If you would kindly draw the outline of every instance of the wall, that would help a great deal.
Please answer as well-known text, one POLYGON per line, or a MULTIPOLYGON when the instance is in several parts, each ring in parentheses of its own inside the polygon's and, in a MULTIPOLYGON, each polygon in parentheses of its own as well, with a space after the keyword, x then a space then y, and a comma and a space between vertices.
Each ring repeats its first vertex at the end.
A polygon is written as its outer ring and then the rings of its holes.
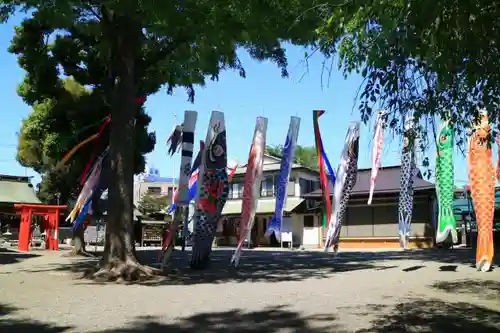
MULTIPOLYGON (((347 213, 341 232, 341 237, 357 238, 368 237, 396 237, 398 234, 398 203, 397 198, 385 199, 374 199, 372 206, 367 206, 364 198, 356 200, 352 200, 348 206, 347 213)), ((433 237, 434 233, 432 225, 432 197, 424 195, 415 197, 411 228, 411 237, 426 238, 433 237)))
POLYGON ((148 193, 148 188, 151 187, 160 187, 161 189, 162 194, 160 195, 166 195, 168 192, 168 188, 172 188, 172 189, 177 187, 177 184, 173 183, 159 182, 135 182, 134 185, 134 203, 137 203, 143 195, 148 193))
POLYGON ((301 193, 300 188, 299 180, 300 178, 312 181, 319 181, 319 176, 307 172, 296 170, 292 170, 291 175, 295 180, 294 185, 295 192, 295 196, 299 197, 305 194, 307 193, 301 193))
POLYGON ((292 237, 294 246, 298 245, 302 245, 303 231, 303 220, 301 215, 297 214, 292 214, 291 216, 292 230, 292 237))
POLYGON ((303 246, 307 248, 313 247, 314 248, 320 246, 321 236, 322 230, 321 226, 321 222, 319 216, 311 214, 292 214, 292 232, 293 242, 294 246, 303 246), (304 227, 304 216, 312 216, 313 220, 313 227, 304 227))
MULTIPOLYGON (((299 197, 306 193, 301 193, 299 181, 300 178, 304 179, 319 182, 319 177, 313 174, 302 171, 295 170, 291 170, 290 179, 293 179, 295 181, 289 181, 288 186, 288 196, 299 197)), ((234 176, 232 183, 233 185, 230 195, 228 199, 239 200, 238 196, 242 194, 241 188, 238 194, 236 190, 240 188, 238 184, 242 184, 244 181, 244 174, 238 174, 234 176)), ((272 177, 274 179, 272 189, 270 189, 271 193, 274 193, 276 188, 276 180, 279 174, 279 171, 266 171, 263 175, 263 181, 266 181, 267 177, 272 177)), ((262 188, 261 194, 262 198, 273 200, 274 197, 268 196, 264 196, 266 191, 262 188)))

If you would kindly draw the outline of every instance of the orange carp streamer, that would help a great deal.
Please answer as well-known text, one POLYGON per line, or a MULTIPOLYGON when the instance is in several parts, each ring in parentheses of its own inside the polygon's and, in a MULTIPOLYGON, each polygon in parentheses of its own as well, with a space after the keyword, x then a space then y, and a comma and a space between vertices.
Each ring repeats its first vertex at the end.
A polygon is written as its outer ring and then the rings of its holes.
POLYGON ((60 162, 61 164, 65 164, 71 157, 76 151, 86 144, 93 140, 97 139, 100 136, 97 133, 87 138, 78 144, 74 147, 64 156, 60 162))
POLYGON ((474 131, 469 140, 468 163, 469 178, 471 187, 471 194, 476 216, 477 230, 476 269, 485 272, 490 270, 494 255, 493 234, 493 223, 495 200, 495 193, 496 171, 493 165, 492 151, 488 144, 490 133, 490 126, 487 115, 485 111, 481 111, 479 123, 475 127, 474 131))

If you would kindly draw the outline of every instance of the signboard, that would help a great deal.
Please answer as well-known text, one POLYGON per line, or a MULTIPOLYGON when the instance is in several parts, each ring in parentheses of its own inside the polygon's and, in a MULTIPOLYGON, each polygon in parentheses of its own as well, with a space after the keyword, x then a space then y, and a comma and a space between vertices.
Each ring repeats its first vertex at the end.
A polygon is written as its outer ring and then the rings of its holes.
POLYGON ((291 217, 283 217, 282 221, 281 230, 281 242, 292 242, 292 221, 291 217))

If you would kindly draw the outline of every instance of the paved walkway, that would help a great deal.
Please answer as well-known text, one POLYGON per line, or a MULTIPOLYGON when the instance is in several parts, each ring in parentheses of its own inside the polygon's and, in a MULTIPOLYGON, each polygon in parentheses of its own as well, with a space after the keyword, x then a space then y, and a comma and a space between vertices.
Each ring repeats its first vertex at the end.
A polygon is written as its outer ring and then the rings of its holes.
MULTIPOLYGON (((471 266, 473 255, 469 250, 438 251, 430 250, 371 252, 344 252, 337 256, 316 252, 263 251, 253 250, 244 252, 238 269, 231 269, 228 264, 232 251, 219 249, 214 252, 212 268, 204 272, 195 272, 182 268, 164 279, 139 285, 102 285, 75 278, 75 271, 86 265, 92 264, 91 260, 62 257, 61 253, 39 252, 20 254, 13 252, 0 252, 0 332, 16 333, 97 332, 169 332, 236 333, 277 332, 310 333, 345 332, 433 332, 473 333, 500 332, 500 269, 487 273, 479 273, 471 266)), ((140 260, 153 262, 158 254, 154 251, 139 251, 140 260)), ((176 265, 183 265, 186 259, 180 251, 176 251, 176 265)))

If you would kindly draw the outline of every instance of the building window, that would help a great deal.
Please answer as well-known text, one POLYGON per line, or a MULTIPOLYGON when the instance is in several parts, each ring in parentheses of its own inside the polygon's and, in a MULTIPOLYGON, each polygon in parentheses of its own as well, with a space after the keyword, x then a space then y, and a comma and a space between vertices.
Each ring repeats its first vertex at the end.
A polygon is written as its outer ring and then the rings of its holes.
POLYGON ((161 187, 148 187, 148 189, 147 193, 149 194, 156 195, 160 195, 161 193, 161 187))
POLYGON ((316 191, 316 190, 320 189, 320 182, 319 180, 317 181, 312 181, 312 191, 316 191))
POLYGON ((300 195, 302 195, 310 193, 320 188, 320 184, 319 180, 308 180, 303 178, 299 178, 300 195))
POLYGON ((233 199, 239 199, 243 197, 243 187, 244 187, 242 183, 232 183, 230 185, 228 198, 233 199))
POLYGON ((261 197, 273 197, 274 195, 274 176, 266 176, 264 180, 261 183, 261 197))
POLYGON ((304 215, 303 219, 303 223, 305 228, 313 228, 314 226, 314 216, 312 215, 304 215))
POLYGON ((299 178, 299 180, 300 194, 303 195, 312 192, 313 185, 313 181, 302 178, 299 178))
POLYGON ((288 185, 287 195, 290 196, 295 196, 295 182, 289 182, 288 185))

